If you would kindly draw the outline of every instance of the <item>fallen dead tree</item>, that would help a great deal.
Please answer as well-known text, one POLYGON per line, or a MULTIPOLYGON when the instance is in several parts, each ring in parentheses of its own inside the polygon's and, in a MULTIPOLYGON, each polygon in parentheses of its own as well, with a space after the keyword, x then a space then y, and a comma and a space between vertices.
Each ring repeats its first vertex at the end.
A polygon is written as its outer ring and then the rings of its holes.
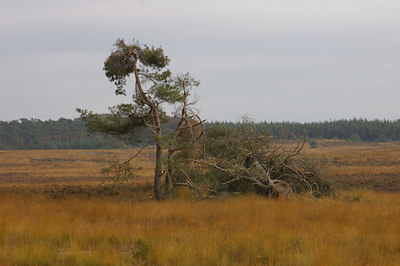
POLYGON ((305 138, 296 140, 295 144, 285 144, 283 139, 275 140, 266 132, 257 132, 253 130, 250 123, 244 122, 239 130, 221 126, 217 126, 209 130, 205 142, 205 153, 198 153, 189 158, 177 158, 172 165, 173 186, 186 186, 199 198, 206 198, 228 193, 235 194, 253 192, 271 197, 294 194, 308 194, 314 197, 327 196, 332 192, 332 187, 326 176, 327 164, 317 160, 308 158, 300 154, 305 144, 305 138))

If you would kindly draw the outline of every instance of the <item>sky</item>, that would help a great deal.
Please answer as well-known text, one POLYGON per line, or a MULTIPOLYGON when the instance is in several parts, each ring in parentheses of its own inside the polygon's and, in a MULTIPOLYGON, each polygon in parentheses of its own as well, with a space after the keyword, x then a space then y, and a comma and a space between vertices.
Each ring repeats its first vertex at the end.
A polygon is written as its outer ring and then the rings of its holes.
POLYGON ((89 109, 104 114, 109 106, 131 101, 129 97, 114 95, 115 86, 106 79, 103 69, 104 61, 113 49, 113 44, 119 37, 129 41, 135 39, 142 43, 162 47, 171 60, 170 66, 172 71, 178 73, 189 72, 202 83, 195 91, 201 116, 209 121, 236 121, 245 114, 257 121, 293 121, 302 122, 360 118, 398 120, 400 116, 400 1, 396 0, 154 0, 73 0, 65 1, 43 0, 0 0, 0 121, 10 121, 22 118, 53 119, 78 117, 75 108, 89 109))

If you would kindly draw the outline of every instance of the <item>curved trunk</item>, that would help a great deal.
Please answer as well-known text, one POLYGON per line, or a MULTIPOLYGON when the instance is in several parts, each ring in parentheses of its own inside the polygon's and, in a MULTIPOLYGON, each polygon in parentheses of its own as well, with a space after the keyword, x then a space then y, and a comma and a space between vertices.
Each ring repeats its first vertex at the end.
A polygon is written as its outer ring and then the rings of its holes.
MULTIPOLYGON (((150 107, 152 116, 153 127, 154 127, 151 131, 158 137, 162 137, 160 117, 157 106, 148 98, 142 87, 141 80, 140 82, 139 72, 137 68, 137 61, 138 59, 136 55, 133 64, 133 69, 135 77, 138 90, 142 98, 143 103, 150 107)), ((162 168, 162 146, 159 139, 156 144, 156 163, 154 181, 154 195, 157 200, 162 200, 161 184, 162 168)))

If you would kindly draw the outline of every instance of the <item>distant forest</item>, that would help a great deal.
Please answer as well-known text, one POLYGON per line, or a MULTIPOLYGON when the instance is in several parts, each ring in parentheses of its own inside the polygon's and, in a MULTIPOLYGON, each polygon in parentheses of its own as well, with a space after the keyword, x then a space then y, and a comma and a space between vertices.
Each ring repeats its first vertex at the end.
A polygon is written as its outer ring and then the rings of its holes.
POLYGON ((107 138, 99 134, 95 134, 89 135, 83 121, 79 119, 74 120, 62 118, 56 121, 51 120, 43 121, 36 119, 22 119, 9 122, 0 122, 0 149, 4 150, 11 149, 97 149, 123 148, 123 141, 107 138))
MULTIPOLYGON (((121 140, 109 138, 99 134, 89 134, 86 129, 84 122, 80 119, 68 119, 62 118, 56 121, 53 120, 43 121, 36 119, 22 119, 9 122, 0 122, 0 150, 18 149, 106 149, 123 148, 138 145, 135 141, 129 140, 121 140)), ((353 119, 351 120, 345 120, 305 123, 291 122, 262 122, 253 124, 256 130, 268 130, 272 136, 286 136, 290 137, 289 132, 300 137, 306 132, 307 139, 337 139, 353 141, 383 142, 400 140, 400 121, 353 119)), ((208 128, 218 124, 230 127, 239 127, 239 123, 225 122, 213 122, 206 125, 208 128)), ((165 127, 173 127, 173 122, 165 127)))
MULTIPOLYGON (((400 140, 400 119, 396 121, 384 120, 375 120, 357 119, 355 118, 350 120, 340 120, 320 122, 303 123, 295 122, 263 122, 255 123, 254 126, 256 130, 264 130, 269 131, 270 135, 275 136, 283 136, 291 139, 292 134, 298 137, 302 137, 306 133, 307 139, 337 139, 351 141, 379 142, 398 141, 400 140)), ((231 127, 236 127, 241 126, 237 123, 225 122, 217 122, 208 125, 217 124, 222 124, 231 127)))

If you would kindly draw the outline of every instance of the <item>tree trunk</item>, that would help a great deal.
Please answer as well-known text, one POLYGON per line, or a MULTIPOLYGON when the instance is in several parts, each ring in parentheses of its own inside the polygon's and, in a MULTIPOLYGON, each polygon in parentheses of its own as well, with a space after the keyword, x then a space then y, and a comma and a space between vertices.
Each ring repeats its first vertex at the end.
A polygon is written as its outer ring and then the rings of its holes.
POLYGON ((156 144, 156 163, 154 181, 154 193, 156 200, 162 200, 161 184, 162 166, 162 160, 161 162, 162 156, 162 147, 160 144, 156 144))
POLYGON ((163 196, 164 198, 168 198, 171 191, 172 185, 172 169, 171 164, 172 154, 171 147, 168 151, 167 160, 167 165, 166 169, 164 194, 163 196))
MULTIPOLYGON (((161 186, 162 166, 163 166, 162 159, 162 146, 160 142, 162 140, 157 140, 156 147, 156 163, 154 181, 154 195, 156 199, 157 200, 161 200, 163 199, 163 195, 161 191, 161 186)), ((161 138, 162 136, 160 119, 157 107, 153 105, 152 104, 152 109, 153 117, 155 128, 155 133, 157 137, 161 138)))

